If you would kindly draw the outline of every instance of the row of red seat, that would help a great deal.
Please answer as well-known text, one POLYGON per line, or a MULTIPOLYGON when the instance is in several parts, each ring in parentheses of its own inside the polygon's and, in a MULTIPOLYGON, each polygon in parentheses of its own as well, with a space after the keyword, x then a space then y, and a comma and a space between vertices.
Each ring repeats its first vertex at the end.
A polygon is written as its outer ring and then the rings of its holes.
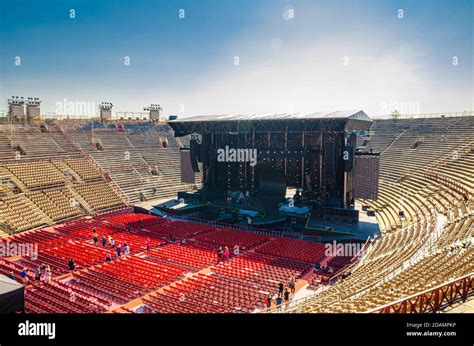
POLYGON ((103 312, 110 308, 110 304, 102 300, 86 295, 81 292, 53 281, 47 283, 43 283, 33 286, 29 286, 25 291, 25 311, 28 313, 94 313, 103 312))
POLYGON ((150 238, 150 248, 154 248, 161 245, 165 244, 165 240, 157 234, 154 234, 150 232, 146 232, 142 231, 135 233, 127 232, 122 232, 114 233, 113 237, 116 244, 122 245, 123 250, 123 244, 126 243, 129 245, 130 251, 131 253, 142 252, 146 250, 147 244, 147 238, 150 238))
POLYGON ((91 270, 74 272, 73 277, 74 279, 67 282, 66 284, 72 287, 79 289, 92 295, 100 297, 114 304, 124 304, 147 293, 147 291, 139 285, 118 279, 115 275, 108 274, 108 273, 91 270))
POLYGON ((314 270, 306 279, 309 284, 308 289, 314 290, 318 289, 321 285, 322 284, 328 284, 329 280, 333 275, 334 277, 334 273, 328 273, 318 270, 314 270))
POLYGON ((72 240, 62 246, 49 249, 44 252, 48 253, 57 258, 66 262, 73 258, 76 266, 85 267, 104 262, 106 257, 107 252, 111 252, 109 250, 99 246, 80 241, 72 240))
POLYGON ((28 294, 29 312, 82 312, 101 311, 115 304, 123 304, 170 284, 162 293, 151 295, 144 310, 150 312, 250 312, 262 305, 267 295, 276 293, 280 280, 287 284, 290 277, 300 278, 315 262, 324 258, 324 245, 304 241, 270 237, 249 232, 232 230, 141 214, 132 214, 128 212, 107 216, 94 220, 78 220, 56 227, 54 232, 44 230, 23 234, 21 240, 42 244, 37 259, 22 258, 16 262, 0 261, 0 273, 7 275, 12 271, 19 280, 23 265, 28 268, 28 277, 33 281, 33 271, 41 264, 49 264, 54 277, 69 272, 68 261, 73 258, 78 269, 72 273, 72 278, 63 284, 54 280, 52 284, 35 283, 28 294), (106 253, 110 252, 115 257, 115 249, 101 246, 101 237, 110 235, 114 238, 116 245, 127 243, 132 253, 141 252, 146 249, 146 239, 150 237, 152 249, 146 253, 146 257, 130 256, 105 262, 106 253), (82 303, 83 307, 72 304, 69 308, 65 307, 68 295, 64 292, 77 294, 99 304, 82 303), (228 246, 231 256, 229 260, 217 263, 217 246, 228 246), (186 272, 199 270, 211 265, 212 275, 197 274, 182 281, 186 272), (144 226, 139 230, 133 228, 129 232, 122 225, 142 220, 144 226), (176 243, 160 246, 171 236, 180 239, 187 239, 186 244, 176 243), (99 245, 92 244, 94 226, 98 232, 99 245), (233 256, 234 245, 239 245, 241 255, 233 256), (257 252, 247 252, 250 248, 257 252))
POLYGON ((138 223, 142 224, 146 224, 147 219, 148 220, 152 220, 157 219, 157 217, 152 215, 145 214, 139 213, 131 213, 127 212, 129 213, 124 213, 108 215, 101 217, 101 219, 113 222, 122 223, 120 224, 127 225, 129 224, 133 227, 137 227, 138 223))
POLYGON ((157 218, 157 220, 149 220, 148 224, 143 227, 153 232, 157 232, 166 236, 172 236, 179 239, 187 239, 203 233, 208 232, 214 229, 212 226, 193 223, 186 222, 177 220, 173 220, 164 218, 157 218))
MULTIPOLYGON (((67 230, 63 230, 70 236, 82 239, 88 239, 92 240, 93 236, 93 232, 94 226, 85 228, 81 227, 77 227, 71 228, 67 230)), ((119 230, 117 229, 101 225, 102 226, 95 226, 99 239, 104 235, 107 237, 109 234, 112 235, 119 232, 119 230)))
POLYGON ((305 274, 311 269, 311 265, 305 262, 301 262, 293 260, 278 258, 272 256, 255 253, 246 253, 239 256, 235 257, 228 261, 224 261, 211 268, 215 272, 223 275, 241 280, 258 286, 260 290, 276 291, 279 281, 287 285, 291 277, 298 278, 305 274))
POLYGON ((59 259, 48 253, 40 252, 35 259, 22 258, 19 262, 21 266, 26 267, 28 271, 32 272, 42 264, 49 265, 52 275, 55 276, 61 275, 67 273, 69 269, 67 263, 67 261, 59 259))
POLYGON ((270 237, 263 235, 253 233, 244 231, 232 230, 228 229, 214 228, 212 232, 209 232, 195 237, 195 240, 212 244, 214 244, 217 246, 227 246, 231 252, 234 246, 238 245, 240 249, 245 250, 256 246, 268 241, 270 237))
POLYGON ((169 287, 160 292, 150 295, 149 299, 144 299, 148 311, 156 313, 228 313, 251 312, 257 308, 261 307, 268 292, 262 292, 255 286, 219 275, 205 275, 200 273, 196 275, 169 287))
POLYGON ((74 280, 69 281, 67 284, 107 300, 111 303, 123 304, 177 280, 180 279, 187 270, 183 268, 138 257, 127 257, 92 267, 86 270, 73 273, 74 280))
POLYGON ((0 240, 0 243, 6 244, 7 242, 21 244, 36 244, 39 251, 48 248, 58 246, 71 239, 65 235, 49 230, 42 229, 9 236, 0 240))
POLYGON ((333 268, 337 271, 341 269, 350 263, 353 257, 347 256, 337 256, 328 260, 328 261, 327 265, 333 268))
MULTIPOLYGON (((131 253, 141 252, 146 250, 147 244, 147 238, 150 238, 150 247, 152 248, 161 245, 165 243, 164 236, 156 233, 143 231, 121 231, 114 228, 101 226, 95 228, 98 236, 98 244, 102 247, 102 236, 104 236, 108 239, 109 234, 114 240, 116 246, 121 245, 123 251, 123 245, 127 243, 131 253)), ((79 228, 70 231, 69 235, 82 239, 87 240, 92 244, 93 238, 93 228, 79 228)), ((106 245, 110 247, 110 243, 106 245)))
MULTIPOLYGON (((105 261, 106 255, 111 250, 80 241, 69 239, 69 241, 57 247, 45 249, 44 251, 39 252, 36 259, 22 259, 21 263, 31 270, 33 270, 42 264, 46 264, 50 266, 53 275, 60 275, 69 272, 68 261, 73 258, 77 268, 84 267, 88 267, 105 261)), ((116 255, 113 252, 112 255, 116 255)))
POLYGON ((95 267, 94 271, 107 273, 121 280, 141 286, 145 290, 149 292, 170 283, 183 276, 187 271, 186 269, 169 264, 138 257, 126 257, 128 258, 121 259, 95 267))
POLYGON ((215 249, 208 249, 201 247, 196 247, 191 244, 182 245, 180 244, 170 244, 165 246, 155 248, 148 252, 147 256, 153 259, 158 259, 182 265, 191 270, 197 270, 202 269, 217 262, 217 255, 215 249))
POLYGON ((97 228, 102 227, 106 227, 119 229, 118 227, 114 227, 107 225, 102 221, 97 219, 80 219, 76 220, 57 225, 53 228, 57 231, 64 234, 69 234, 73 233, 78 230, 87 229, 91 229, 91 230, 95 227, 97 228))
POLYGON ((276 238, 271 241, 257 248, 255 251, 261 253, 271 255, 277 257, 281 257, 314 264, 321 261, 325 258, 325 248, 324 244, 301 240, 286 238, 276 238))
MULTIPOLYGON (((24 266, 18 263, 11 261, 4 260, 0 259, 0 274, 7 276, 10 276, 11 273, 13 273, 14 278, 17 282, 22 283, 21 274, 22 271, 24 266)), ((34 275, 32 270, 28 271, 27 269, 27 276, 30 281, 34 279, 34 275)))

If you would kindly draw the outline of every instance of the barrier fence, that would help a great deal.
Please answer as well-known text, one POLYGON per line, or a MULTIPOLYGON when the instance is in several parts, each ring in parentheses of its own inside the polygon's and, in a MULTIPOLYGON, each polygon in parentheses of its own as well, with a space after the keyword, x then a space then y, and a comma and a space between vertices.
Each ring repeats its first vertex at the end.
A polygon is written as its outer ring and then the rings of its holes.
POLYGON ((369 313, 430 313, 438 312, 445 307, 451 305, 456 302, 460 301, 464 302, 474 291, 474 273, 470 273, 449 282, 424 291, 371 310, 367 311, 369 313))

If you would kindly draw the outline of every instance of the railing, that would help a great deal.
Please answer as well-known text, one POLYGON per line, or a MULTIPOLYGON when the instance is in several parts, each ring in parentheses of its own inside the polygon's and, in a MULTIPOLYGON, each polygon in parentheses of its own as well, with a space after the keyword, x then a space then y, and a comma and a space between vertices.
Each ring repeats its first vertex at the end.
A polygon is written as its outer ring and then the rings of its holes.
POLYGON ((140 179, 140 180, 142 183, 146 181, 145 180, 142 175, 141 175, 133 163, 131 166, 131 167, 134 173, 137 174, 140 179))
POLYGON ((64 130, 64 129, 56 120, 53 124, 59 132, 60 133, 65 137, 67 141, 71 144, 84 156, 89 156, 85 150, 79 144, 75 142, 70 134, 64 130))
POLYGON ((188 222, 206 225, 213 226, 217 228, 223 228, 227 229, 247 231, 272 237, 282 237, 302 239, 304 238, 310 241, 316 241, 320 242, 320 236, 305 235, 297 233, 292 233, 281 231, 264 229, 260 228, 231 224, 221 222, 198 219, 192 217, 180 215, 171 214, 171 213, 164 212, 165 215, 171 218, 179 220, 188 221, 188 222), (312 237, 315 240, 311 240, 312 237))
MULTIPOLYGON (((426 170, 435 169, 441 167, 447 163, 453 161, 453 153, 450 153, 434 161, 430 164, 426 166, 425 166, 423 170, 428 171, 426 170)), ((469 152, 469 150, 473 148, 474 146, 474 140, 471 141, 454 150, 454 152, 459 158, 463 155, 469 152)))
MULTIPOLYGON (((454 117, 474 116, 474 111, 469 111, 457 112, 435 113, 412 114, 400 114, 397 119, 407 119, 430 118, 454 117)), ((379 115, 371 117, 372 119, 377 120, 382 120, 393 119, 393 117, 389 114, 385 115, 379 115)))
POLYGON ((64 120, 69 120, 67 119, 74 120, 90 120, 99 119, 100 117, 96 115, 84 115, 82 116, 78 115, 74 115, 54 114, 46 114, 48 115, 43 114, 42 116, 41 114, 41 119, 64 120))
POLYGON ((474 272, 473 272, 435 287, 399 300, 384 305, 367 311, 367 313, 417 313, 438 312, 446 306, 452 305, 454 303, 459 300, 465 301, 467 299, 468 295, 474 292, 474 272))
POLYGON ((469 190, 456 180, 452 179, 441 174, 440 174, 433 172, 429 172, 425 174, 426 177, 432 179, 432 180, 445 185, 449 188, 463 195, 467 195, 469 194, 469 190))
POLYGON ((381 151, 381 154, 386 151, 406 132, 406 130, 404 130, 400 132, 396 137, 392 139, 388 145, 381 151))
MULTIPOLYGON (((397 182, 403 182, 408 179, 413 177, 417 173, 429 172, 432 170, 436 170, 440 168, 449 162, 453 161, 453 152, 452 152, 445 155, 425 166, 419 170, 413 170, 403 175, 397 179, 397 182)), ((474 145, 474 140, 464 144, 453 151, 460 157, 468 152, 474 145)))
POLYGON ((363 261, 363 256, 366 255, 370 245, 374 243, 375 240, 372 240, 369 236, 361 249, 360 249, 347 265, 340 269, 334 276, 329 279, 329 282, 334 282, 337 280, 349 270, 353 268, 363 261))
POLYGON ((179 148, 183 148, 184 146, 183 144, 179 138, 180 137, 175 137, 177 143, 179 147, 179 148))

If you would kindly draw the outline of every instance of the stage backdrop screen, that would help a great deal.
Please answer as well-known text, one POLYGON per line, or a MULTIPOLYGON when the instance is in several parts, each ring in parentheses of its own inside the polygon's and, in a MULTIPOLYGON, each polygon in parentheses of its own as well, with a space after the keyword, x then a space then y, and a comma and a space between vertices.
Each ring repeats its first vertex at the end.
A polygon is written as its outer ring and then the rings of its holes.
POLYGON ((355 160, 354 198, 371 199, 377 199, 378 195, 379 166, 380 159, 380 155, 356 155, 355 160))
POLYGON ((186 183, 195 184, 195 173, 192 167, 191 160, 190 150, 182 150, 180 151, 181 175, 181 182, 186 183))

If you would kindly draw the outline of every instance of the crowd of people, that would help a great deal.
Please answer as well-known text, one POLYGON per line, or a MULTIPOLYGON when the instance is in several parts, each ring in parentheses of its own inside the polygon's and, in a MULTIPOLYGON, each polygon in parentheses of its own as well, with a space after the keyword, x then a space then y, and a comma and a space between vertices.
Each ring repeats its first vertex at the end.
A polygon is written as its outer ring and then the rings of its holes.
MULTIPOLYGON (((277 296, 269 294, 265 301, 266 308, 271 308, 274 303, 275 303, 277 307, 287 302, 294 296, 295 292, 296 281, 294 277, 291 277, 285 286, 284 282, 280 281, 278 285, 278 291, 277 296)), ((106 262, 110 262, 115 259, 130 255, 130 246, 126 243, 123 244, 123 249, 120 244, 116 244, 114 239, 111 234, 101 236, 101 243, 103 247, 107 247, 113 250, 106 253, 105 260, 106 262), (115 250, 116 256, 111 255, 115 250)), ((240 252, 240 246, 234 245, 232 254, 227 246, 219 246, 217 249, 217 258, 218 262, 222 261, 226 261, 233 257, 238 256, 240 252)), ((50 265, 42 264, 34 270, 34 280, 46 282, 50 281, 52 277, 50 265)), ((20 273, 21 280, 25 285, 29 282, 27 269, 25 266, 20 273)), ((99 238, 96 227, 92 229, 92 240, 96 246, 99 242, 99 238)), ((73 271, 77 268, 73 258, 72 258, 66 263, 70 271, 73 271)), ((151 245, 151 241, 149 237, 147 237, 145 245, 146 245, 146 252, 150 251, 151 245)), ((170 236, 166 243, 175 243, 176 239, 172 236, 170 236)), ((9 276, 11 279, 16 280, 13 271, 12 271, 9 276)))
POLYGON ((278 292, 275 299, 270 293, 265 301, 266 307, 270 309, 275 302, 276 307, 281 307, 282 304, 290 301, 294 295, 296 291, 296 281, 294 277, 291 277, 288 282, 285 288, 284 281, 280 281, 278 285, 278 292))
MULTIPOLYGON (((50 282, 48 281, 50 281, 52 277, 51 270, 50 266, 46 264, 42 264, 34 269, 34 281, 50 282)), ((29 281, 28 274, 28 269, 25 267, 23 267, 21 272, 20 273, 20 278, 23 284, 28 284, 30 280, 29 281)), ((16 280, 15 276, 13 271, 12 270, 8 276, 11 280, 16 280)))
MULTIPOLYGON (((123 249, 120 244, 116 244, 114 239, 110 233, 108 236, 102 235, 101 242, 103 247, 110 247, 116 254, 115 258, 119 258, 123 256, 127 256, 130 255, 130 248, 126 241, 123 245, 123 249)), ((93 228, 92 236, 94 245, 97 245, 99 240, 96 228, 93 228)), ((106 253, 105 261, 107 262, 111 261, 114 257, 113 258, 111 251, 106 253)), ((146 243, 146 247, 148 252, 150 249, 150 245, 151 243, 150 238, 147 238, 146 243)))
POLYGON ((223 261, 221 260, 226 261, 230 259, 230 258, 239 255, 240 251, 240 247, 237 245, 235 245, 233 249, 233 253, 231 254, 228 247, 227 246, 221 247, 223 246, 219 246, 217 250, 217 254, 218 262, 223 261))
MULTIPOLYGON (((102 247, 109 247, 112 251, 106 252, 105 261, 108 262, 118 258, 130 255, 130 246, 125 242, 123 245, 117 244, 111 234, 106 235, 102 235, 101 240, 102 247), (115 256, 111 254, 115 252, 115 256)), ((34 270, 34 281, 42 281, 46 282, 51 280, 52 275, 50 265, 42 264, 34 270)), ((29 284, 28 271, 26 267, 21 270, 20 277, 21 281, 25 284, 29 284)), ((99 236, 95 227, 92 229, 92 238, 94 245, 98 245, 99 241, 99 236)), ((73 257, 67 262, 67 266, 70 271, 73 271, 77 268, 73 257)), ((147 253, 151 247, 151 241, 148 236, 145 243, 147 253)), ((8 276, 11 280, 16 280, 13 270, 8 276)))

